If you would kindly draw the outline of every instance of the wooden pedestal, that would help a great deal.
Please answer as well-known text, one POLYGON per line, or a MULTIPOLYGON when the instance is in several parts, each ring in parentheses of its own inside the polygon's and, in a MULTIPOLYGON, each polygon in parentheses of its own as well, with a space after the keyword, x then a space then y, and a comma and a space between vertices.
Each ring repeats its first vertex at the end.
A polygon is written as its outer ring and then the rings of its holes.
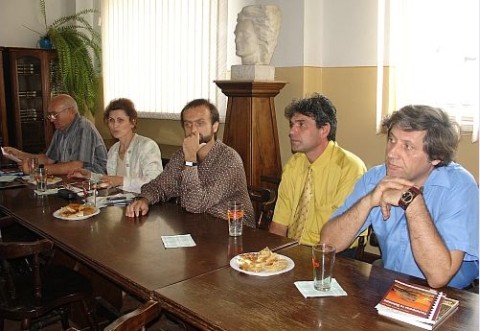
POLYGON ((277 187, 273 183, 280 180, 282 170, 275 113, 274 98, 287 83, 280 81, 237 81, 228 80, 224 81, 214 81, 228 98, 225 127, 222 141, 236 150, 240 155, 244 163, 248 185, 271 187, 277 187), (266 178, 274 179, 272 181, 266 178))

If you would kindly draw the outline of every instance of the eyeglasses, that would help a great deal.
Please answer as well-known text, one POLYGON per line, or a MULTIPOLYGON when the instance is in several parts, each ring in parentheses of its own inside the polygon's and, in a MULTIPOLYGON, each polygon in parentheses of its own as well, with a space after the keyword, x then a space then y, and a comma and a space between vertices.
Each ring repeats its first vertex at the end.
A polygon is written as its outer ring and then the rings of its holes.
POLYGON ((65 108, 58 112, 52 112, 47 114, 46 117, 48 120, 53 121, 57 119, 60 113, 64 112, 64 111, 69 109, 72 107, 69 107, 65 108))

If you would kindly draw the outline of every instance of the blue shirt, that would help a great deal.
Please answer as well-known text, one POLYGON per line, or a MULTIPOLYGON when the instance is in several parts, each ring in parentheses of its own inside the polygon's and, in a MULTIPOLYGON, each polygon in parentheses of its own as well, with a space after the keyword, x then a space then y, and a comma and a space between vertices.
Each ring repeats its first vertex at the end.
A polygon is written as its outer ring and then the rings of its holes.
MULTIPOLYGON (((445 244, 449 250, 459 250, 465 252, 463 263, 448 285, 457 288, 463 288, 469 285, 474 279, 478 278, 479 269, 478 265, 479 227, 479 189, 472 175, 461 166, 452 162, 447 166, 435 168, 429 176, 423 188, 424 199, 429 212, 434 223, 445 244)), ((364 230, 371 224, 378 240, 385 268, 415 276, 425 278, 414 259, 409 238, 405 213, 401 207, 392 207, 389 220, 383 220, 380 207, 375 207, 370 212, 360 231, 364 230)), ((345 201, 344 205, 334 212, 332 217, 341 214, 351 207, 354 203, 375 188, 380 181, 386 174, 386 169, 383 164, 370 169, 356 184, 353 192, 345 201)))
POLYGON ((83 167, 93 172, 106 174, 107 150, 102 138, 95 126, 88 120, 77 113, 71 125, 64 130, 55 130, 52 140, 46 154, 51 159, 58 162, 80 161, 84 162, 83 167))

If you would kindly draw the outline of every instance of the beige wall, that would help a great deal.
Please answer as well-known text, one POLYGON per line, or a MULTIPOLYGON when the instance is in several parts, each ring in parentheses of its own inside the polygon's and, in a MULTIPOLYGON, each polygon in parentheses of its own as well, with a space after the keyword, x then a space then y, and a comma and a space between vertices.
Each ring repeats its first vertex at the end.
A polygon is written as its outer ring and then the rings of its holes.
MULTIPOLYGON (((353 152, 363 159, 368 168, 382 162, 384 157, 385 138, 384 134, 376 134, 375 123, 376 67, 352 67, 330 68, 304 67, 291 67, 289 68, 276 68, 276 79, 289 82, 275 99, 276 112, 282 163, 284 164, 291 155, 288 137, 288 122, 283 115, 284 108, 292 99, 301 97, 316 92, 322 93, 330 98, 337 108, 338 125, 337 132, 337 140, 341 146, 353 152)), ((160 144, 181 146, 183 138, 183 132, 178 121, 146 119, 140 119, 138 127, 138 133, 152 138, 160 144)), ((469 135, 464 135, 460 144, 457 156, 457 161, 465 166, 475 177, 478 183, 479 165, 479 148, 478 143, 471 143, 469 135)), ((96 115, 96 122, 104 137, 109 137, 108 129, 103 126, 100 110, 96 115)), ((223 126, 221 124, 219 134, 220 139, 223 134, 223 126)))

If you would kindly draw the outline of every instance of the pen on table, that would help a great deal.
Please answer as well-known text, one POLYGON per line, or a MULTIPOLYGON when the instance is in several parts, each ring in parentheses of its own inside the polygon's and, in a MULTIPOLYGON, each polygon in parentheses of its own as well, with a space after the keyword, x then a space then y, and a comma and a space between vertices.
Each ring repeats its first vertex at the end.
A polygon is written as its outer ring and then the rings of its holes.
POLYGON ((119 196, 117 197, 107 197, 107 202, 124 202, 126 201, 126 197, 124 196, 119 196))

